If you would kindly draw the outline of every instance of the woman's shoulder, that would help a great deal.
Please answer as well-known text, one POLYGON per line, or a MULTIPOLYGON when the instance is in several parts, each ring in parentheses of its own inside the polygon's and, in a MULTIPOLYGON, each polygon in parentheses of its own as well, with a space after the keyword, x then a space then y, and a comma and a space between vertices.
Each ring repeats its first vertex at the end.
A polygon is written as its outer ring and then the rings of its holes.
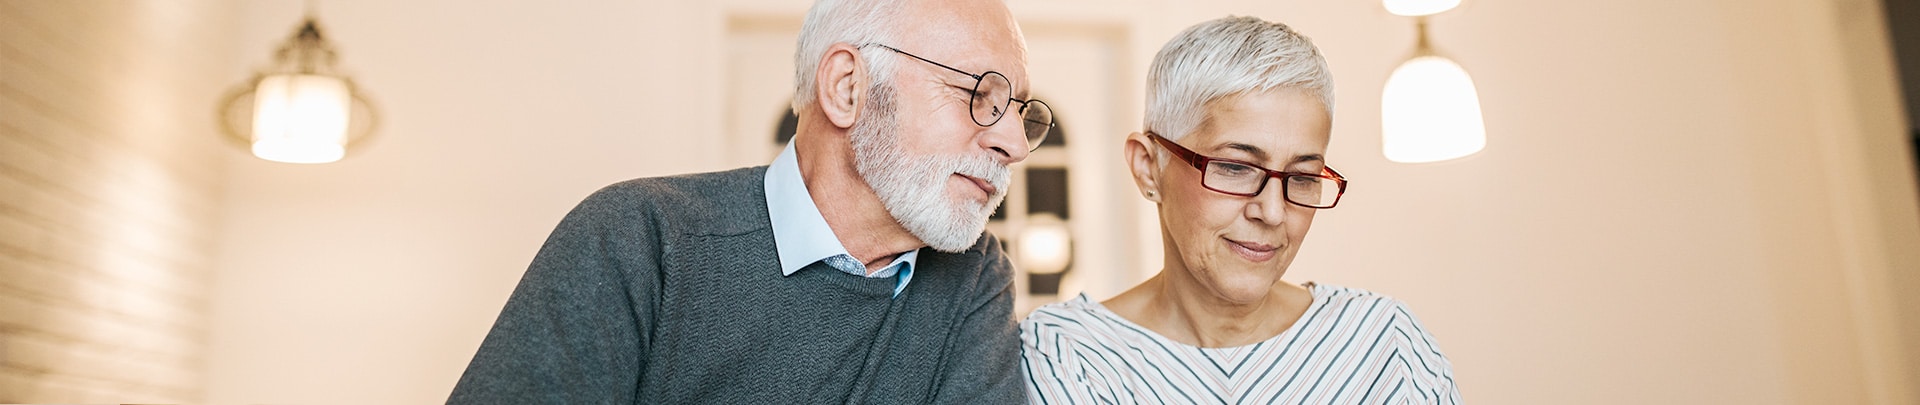
POLYGON ((1387 295, 1362 289, 1320 284, 1310 287, 1320 304, 1319 313, 1311 315, 1321 324, 1311 328, 1324 335, 1344 335, 1349 338, 1372 339, 1375 343, 1366 346, 1376 348, 1369 352, 1391 352, 1406 356, 1405 367, 1419 376, 1427 384, 1444 388, 1435 388, 1441 391, 1452 391, 1453 382, 1451 362, 1441 350, 1435 336, 1425 328, 1406 303, 1387 295))
POLYGON ((1132 323, 1102 304, 1082 294, 1068 300, 1045 305, 1032 311, 1020 324, 1023 337, 1034 339, 1040 338, 1098 346, 1127 345, 1134 340, 1143 339, 1150 334, 1141 327, 1132 323))
POLYGON ((1022 329, 1086 330, 1091 324, 1105 324, 1114 313, 1082 294, 1070 299, 1041 306, 1030 313, 1022 322, 1022 329))
POLYGON ((1317 310, 1323 315, 1348 322, 1357 321, 1390 323, 1402 328, 1425 331, 1407 303, 1388 295, 1364 289, 1334 285, 1310 283, 1309 287, 1315 297, 1317 310))
POLYGON ((1333 304, 1344 306, 1351 305, 1359 305, 1376 306, 1403 309, 1408 305, 1392 296, 1364 289, 1319 283, 1308 283, 1308 287, 1316 300, 1324 302, 1322 306, 1333 304))
POLYGON ((1387 295, 1363 289, 1321 284, 1310 287, 1318 301, 1316 313, 1309 316, 1337 324, 1353 324, 1353 328, 1334 328, 1353 331, 1366 330, 1395 330, 1409 340, 1422 342, 1429 350, 1438 351, 1433 346, 1433 338, 1406 303, 1387 295))

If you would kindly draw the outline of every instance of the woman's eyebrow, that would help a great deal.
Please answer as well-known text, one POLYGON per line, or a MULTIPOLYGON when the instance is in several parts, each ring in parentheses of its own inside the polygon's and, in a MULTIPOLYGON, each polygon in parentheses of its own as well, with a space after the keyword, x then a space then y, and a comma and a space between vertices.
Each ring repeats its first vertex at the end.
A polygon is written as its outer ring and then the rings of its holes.
POLYGON ((1216 151, 1226 149, 1242 151, 1252 156, 1253 160, 1260 161, 1268 160, 1269 154, 1259 147, 1248 144, 1231 142, 1211 148, 1216 151))
MULTIPOLYGON (((1244 152, 1252 156, 1253 160, 1260 161, 1267 161, 1270 155, 1263 149, 1249 144, 1231 142, 1212 148, 1215 150, 1236 150, 1244 152)), ((1284 164, 1288 166, 1301 163, 1314 162, 1320 162, 1325 160, 1323 154, 1315 153, 1296 156, 1284 164)))

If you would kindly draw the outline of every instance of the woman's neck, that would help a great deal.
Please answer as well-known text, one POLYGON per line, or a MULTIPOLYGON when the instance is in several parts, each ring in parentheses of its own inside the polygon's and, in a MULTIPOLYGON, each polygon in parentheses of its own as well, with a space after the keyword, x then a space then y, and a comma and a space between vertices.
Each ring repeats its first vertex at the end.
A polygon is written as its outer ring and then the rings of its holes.
POLYGON ((1178 342, 1201 347, 1213 348, 1242 346, 1266 340, 1282 333, 1300 318, 1312 301, 1311 293, 1304 288, 1284 281, 1276 282, 1271 291, 1261 299, 1243 303, 1224 300, 1185 274, 1172 274, 1164 269, 1160 274, 1110 301, 1107 306, 1124 317, 1178 342))

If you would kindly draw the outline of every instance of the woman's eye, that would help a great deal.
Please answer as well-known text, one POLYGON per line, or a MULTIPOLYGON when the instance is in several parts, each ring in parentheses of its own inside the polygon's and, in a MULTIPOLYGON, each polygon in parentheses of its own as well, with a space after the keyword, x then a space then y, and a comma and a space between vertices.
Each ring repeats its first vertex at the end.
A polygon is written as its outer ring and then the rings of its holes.
POLYGON ((1243 176, 1252 174, 1256 171, 1251 167, 1244 165, 1217 163, 1212 165, 1214 174, 1234 176, 1243 176))

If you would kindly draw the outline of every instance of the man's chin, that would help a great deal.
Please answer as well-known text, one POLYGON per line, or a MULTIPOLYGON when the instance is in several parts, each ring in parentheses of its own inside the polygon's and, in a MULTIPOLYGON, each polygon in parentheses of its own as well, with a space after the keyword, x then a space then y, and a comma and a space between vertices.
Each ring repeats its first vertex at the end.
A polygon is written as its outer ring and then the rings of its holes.
POLYGON ((988 219, 987 215, 974 216, 969 214, 961 214, 969 216, 963 217, 952 217, 940 224, 925 224, 923 232, 914 232, 924 243, 938 251, 949 253, 957 253, 965 251, 973 245, 985 231, 985 225, 988 219))

